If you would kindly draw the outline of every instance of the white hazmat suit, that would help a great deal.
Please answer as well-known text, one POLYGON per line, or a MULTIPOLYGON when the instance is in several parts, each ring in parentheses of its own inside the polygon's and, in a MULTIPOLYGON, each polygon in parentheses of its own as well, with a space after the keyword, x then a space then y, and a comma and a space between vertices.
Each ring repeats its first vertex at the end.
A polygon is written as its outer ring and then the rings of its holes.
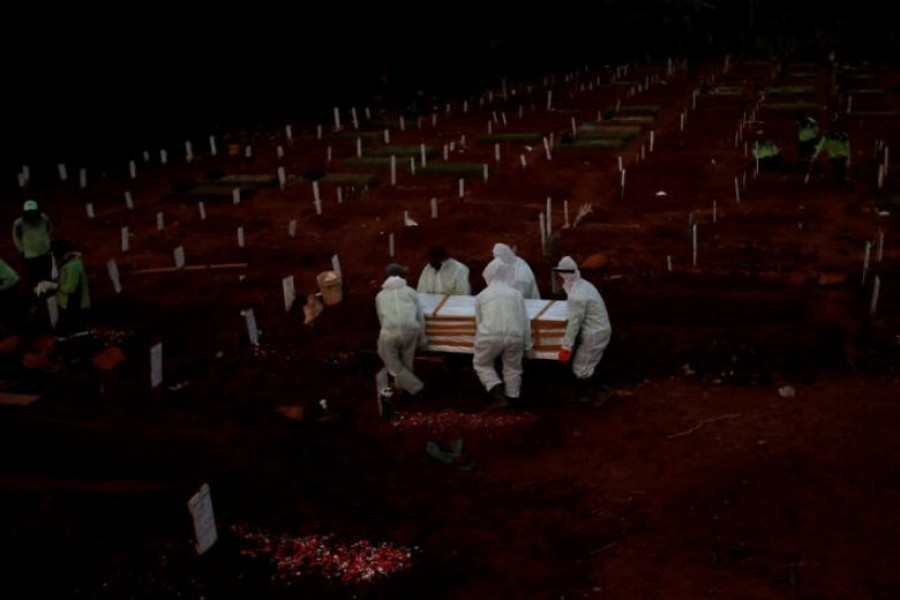
POLYGON ((401 276, 389 276, 382 285, 382 290, 376 295, 376 311, 381 326, 378 342, 378 353, 388 371, 395 379, 397 387, 413 395, 421 391, 425 385, 413 372, 413 361, 417 345, 425 345, 425 319, 418 295, 401 276))
POLYGON ((576 349, 572 360, 572 370, 578 380, 585 380, 591 378, 611 338, 611 325, 605 304, 599 292, 595 286, 582 278, 574 260, 568 256, 561 259, 556 269, 564 281, 563 288, 567 295, 567 325, 562 347, 567 350, 576 349))
POLYGON ((514 268, 511 281, 511 285, 520 291, 525 299, 540 299, 540 293, 532 270, 525 260, 517 256, 513 250, 506 244, 498 243, 493 246, 493 256, 514 268))
POLYGON ((430 263, 425 266, 420 275, 417 286, 417 291, 421 293, 430 293, 456 295, 471 295, 471 290, 469 280, 469 268, 462 263, 452 258, 447 258, 442 263, 438 271, 430 263))
POLYGON ((532 348, 531 326, 522 294, 510 285, 513 272, 511 266, 496 260, 488 264, 483 273, 487 287, 476 296, 475 303, 476 331, 474 346, 473 367, 480 381, 489 392, 502 382, 494 366, 496 358, 501 356, 503 367, 502 372, 506 398, 519 398, 523 371, 522 362, 524 353, 532 348))

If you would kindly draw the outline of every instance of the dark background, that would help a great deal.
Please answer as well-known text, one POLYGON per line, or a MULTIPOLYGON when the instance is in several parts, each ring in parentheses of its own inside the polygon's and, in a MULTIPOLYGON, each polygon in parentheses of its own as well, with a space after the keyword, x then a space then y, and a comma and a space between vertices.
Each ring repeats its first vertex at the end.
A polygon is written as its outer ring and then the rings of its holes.
POLYGON ((207 7, 123 2, 104 9, 31 5, 12 9, 1 31, 4 89, 2 187, 13 186, 22 164, 30 164, 34 178, 37 163, 65 161, 92 165, 113 158, 120 163, 143 149, 194 139, 197 149, 209 133, 287 121, 330 122, 332 106, 372 106, 377 95, 385 102, 408 102, 418 89, 439 96, 479 91, 503 78, 520 79, 582 67, 626 62, 665 61, 668 57, 700 60, 725 56, 823 62, 833 49, 839 61, 897 62, 897 20, 888 18, 878 4, 869 0, 833 5, 814 2, 694 0, 602 1, 591 2, 528 0, 513 3, 464 0, 450 3, 409 2, 289 4, 225 4, 207 7))

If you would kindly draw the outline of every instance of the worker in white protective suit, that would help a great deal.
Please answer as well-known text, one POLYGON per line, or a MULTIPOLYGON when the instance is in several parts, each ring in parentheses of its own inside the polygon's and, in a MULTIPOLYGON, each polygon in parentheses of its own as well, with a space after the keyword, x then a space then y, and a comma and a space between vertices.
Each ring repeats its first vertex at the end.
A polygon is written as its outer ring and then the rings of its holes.
POLYGON ((428 262, 421 272, 417 286, 417 291, 421 293, 428 293, 458 295, 471 295, 471 289, 469 279, 469 269, 461 262, 449 257, 446 248, 442 246, 434 246, 429 250, 428 262))
POLYGON ((508 245, 501 243, 496 243, 493 248, 493 255, 494 257, 513 267, 512 286, 520 291, 525 299, 540 299, 540 294, 533 271, 525 260, 515 254, 514 250, 508 245))
POLYGON ((522 366, 523 354, 532 349, 531 326, 522 294, 512 286, 513 267, 499 260, 493 260, 482 273, 488 286, 476 296, 475 307, 476 329, 474 348, 473 367, 479 379, 493 399, 487 408, 496 409, 508 407, 509 401, 519 399, 523 370, 522 366), (495 362, 498 357, 502 360, 502 383, 495 368, 495 362))
POLYGON ((561 277, 567 297, 567 327, 558 357, 561 363, 572 363, 572 370, 578 383, 578 401, 592 403, 602 399, 598 397, 600 386, 596 380, 595 371, 609 343, 611 335, 611 325, 605 304, 597 288, 589 282, 581 278, 577 264, 570 256, 564 256, 553 270, 561 277))
POLYGON ((417 294, 398 273, 405 269, 397 265, 391 265, 388 270, 388 276, 382 285, 382 290, 376 295, 376 310, 381 327, 378 340, 378 353, 390 375, 394 377, 395 387, 413 396, 419 394, 425 385, 413 372, 414 357, 417 346, 426 344, 424 313, 417 294))

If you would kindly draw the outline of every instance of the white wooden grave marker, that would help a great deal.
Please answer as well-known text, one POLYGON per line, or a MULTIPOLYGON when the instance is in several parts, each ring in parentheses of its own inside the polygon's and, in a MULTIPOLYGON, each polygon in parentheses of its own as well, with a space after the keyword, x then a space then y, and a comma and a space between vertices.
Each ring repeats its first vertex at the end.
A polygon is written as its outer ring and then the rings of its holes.
POLYGON ((130 240, 129 231, 127 226, 123 226, 121 229, 121 249, 123 253, 128 252, 130 244, 129 245, 130 240))
POLYGON ((193 154, 192 145, 190 141, 185 141, 185 148, 186 160, 189 164, 193 159, 194 158, 193 154))
POLYGON ((166 165, 167 163, 167 151, 163 149, 161 150, 160 151, 160 161, 162 165, 166 165))
POLYGON ((292 306, 296 299, 296 295, 293 275, 283 278, 282 283, 284 302, 286 313, 290 311, 292 306))
POLYGON ((150 382, 152 388, 157 388, 162 384, 163 378, 162 366, 163 354, 162 343, 160 342, 152 346, 149 351, 150 359, 150 382))
POLYGON ((217 541, 217 531, 211 497, 208 484, 204 483, 198 492, 189 499, 188 507, 192 517, 195 536, 195 550, 199 556, 203 554, 217 541))
POLYGON ((340 112, 338 107, 333 107, 334 125, 334 131, 340 131, 341 129, 340 112))
POLYGON ((81 189, 85 189, 87 186, 87 172, 86 168, 81 168, 79 171, 79 184, 81 189))
POLYGON ((156 221, 157 231, 162 231, 164 228, 164 216, 162 212, 161 211, 156 213, 156 221))
POLYGON ((331 257, 332 270, 340 274, 342 273, 340 262, 339 258, 337 254, 336 254, 331 257))
POLYGON ((295 219, 291 219, 289 223, 288 231, 289 235, 292 239, 296 238, 297 230, 297 222, 295 219))
POLYGON ((237 228, 237 243, 240 248, 245 248, 245 242, 244 229, 242 225, 237 228))
POLYGON ((431 213, 431 218, 435 220, 438 216, 437 199, 433 196, 430 201, 431 213))
POLYGON ((232 193, 233 204, 235 204, 236 205, 240 203, 241 199, 241 195, 240 188, 233 188, 232 193))
POLYGON ((107 270, 110 278, 113 284, 114 290, 116 294, 122 293, 122 287, 121 285, 119 272, 116 261, 114 259, 110 259, 107 263, 107 270))
POLYGON ((206 217, 205 205, 203 201, 199 201, 201 202, 198 202, 198 208, 199 214, 201 221, 205 221, 206 217))
POLYGON ((279 166, 277 170, 278 177, 280 189, 284 190, 286 186, 286 172, 284 166, 279 166))
POLYGON ((133 210, 134 206, 132 194, 130 191, 124 191, 124 198, 127 210, 133 210))
POLYGON ((95 216, 93 204, 89 202, 85 205, 87 216, 90 219, 94 219, 95 216))
POLYGON ((210 153, 213 157, 217 155, 217 150, 215 137, 213 135, 209 135, 209 143, 210 153))
POLYGON ((60 181, 64 182, 67 181, 67 169, 65 163, 60 163, 57 165, 60 181))
POLYGON ((183 269, 185 265, 185 252, 183 246, 179 246, 174 249, 174 260, 176 268, 183 269))
POLYGON ((880 276, 876 275, 874 278, 871 298, 870 303, 869 312, 870 316, 875 316, 877 309, 880 287, 880 276))
POLYGON ((129 163, 129 175, 131 179, 136 179, 137 172, 136 171, 136 164, 134 160, 130 160, 129 163))

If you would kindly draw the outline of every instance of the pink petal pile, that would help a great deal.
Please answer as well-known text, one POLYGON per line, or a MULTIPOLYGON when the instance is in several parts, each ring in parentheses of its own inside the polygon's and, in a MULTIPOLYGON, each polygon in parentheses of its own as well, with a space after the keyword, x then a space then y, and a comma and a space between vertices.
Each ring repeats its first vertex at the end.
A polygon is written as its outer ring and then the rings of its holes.
POLYGON ((242 554, 255 558, 262 556, 270 558, 276 565, 276 577, 284 583, 301 576, 316 575, 350 585, 385 578, 410 567, 412 551, 408 548, 385 542, 374 543, 367 540, 347 541, 337 540, 333 534, 294 537, 238 526, 233 529, 238 536, 254 547, 243 550, 242 554))

